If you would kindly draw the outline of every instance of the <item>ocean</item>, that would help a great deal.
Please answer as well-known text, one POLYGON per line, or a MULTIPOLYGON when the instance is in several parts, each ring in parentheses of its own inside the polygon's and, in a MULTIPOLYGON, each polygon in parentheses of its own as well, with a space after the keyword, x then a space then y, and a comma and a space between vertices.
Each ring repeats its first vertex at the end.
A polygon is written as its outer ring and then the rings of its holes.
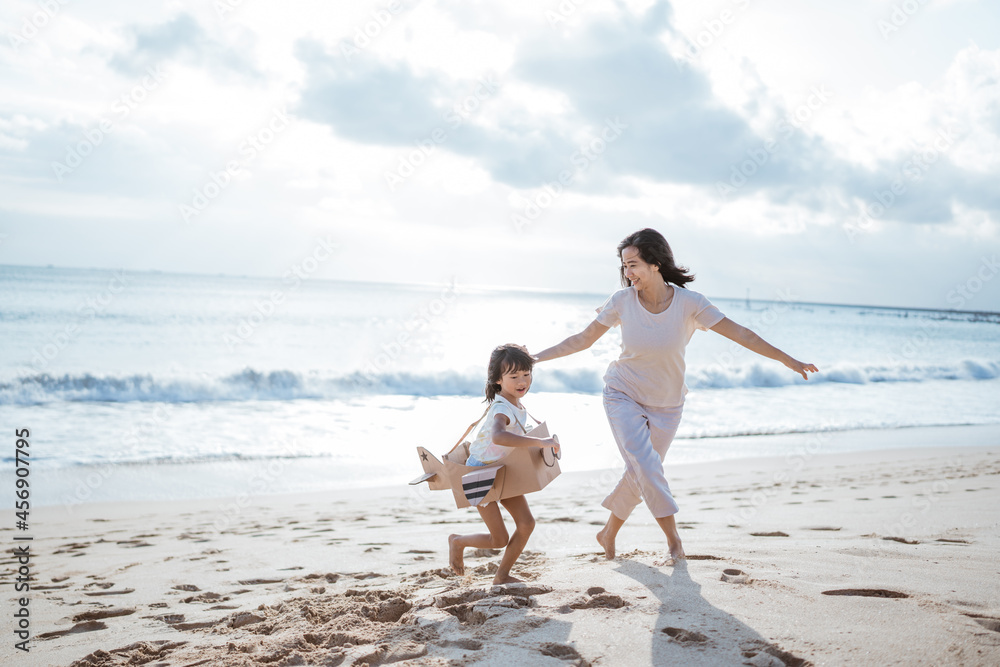
MULTIPOLYGON (((414 448, 419 445, 444 454, 484 408, 482 395, 489 352, 499 343, 518 342, 537 352, 582 329, 617 285, 612 277, 602 294, 485 289, 462 285, 408 286, 321 280, 307 277, 263 278, 124 271, 0 266, 0 421, 10 436, 0 482, 13 489, 14 429, 30 429, 32 503, 72 507, 83 502, 231 496, 404 484, 421 472, 414 448)), ((939 426, 1000 423, 1000 314, 797 303, 777 293, 769 300, 734 300, 707 296, 728 316, 799 359, 817 364, 821 370, 806 382, 776 362, 758 357, 712 332, 697 332, 687 350, 687 397, 684 416, 667 464, 783 454, 780 434, 819 434, 939 426)), ((525 405, 561 437, 564 472, 622 466, 599 399, 605 367, 618 353, 620 335, 614 328, 586 352, 538 365, 525 405)), ((870 447, 872 438, 838 438, 837 448, 870 447)))

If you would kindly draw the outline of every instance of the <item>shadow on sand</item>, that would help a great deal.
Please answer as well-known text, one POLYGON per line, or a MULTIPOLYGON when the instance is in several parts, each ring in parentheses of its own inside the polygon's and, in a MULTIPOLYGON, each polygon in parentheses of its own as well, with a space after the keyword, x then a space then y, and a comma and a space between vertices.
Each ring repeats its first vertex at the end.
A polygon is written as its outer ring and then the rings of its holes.
POLYGON ((681 561, 670 570, 664 570, 633 560, 623 560, 615 570, 646 587, 660 603, 660 610, 651 639, 651 665, 697 664, 747 664, 772 667, 802 667, 812 664, 787 652, 772 643, 734 616, 715 607, 701 595, 701 585, 690 577, 687 561, 681 561))

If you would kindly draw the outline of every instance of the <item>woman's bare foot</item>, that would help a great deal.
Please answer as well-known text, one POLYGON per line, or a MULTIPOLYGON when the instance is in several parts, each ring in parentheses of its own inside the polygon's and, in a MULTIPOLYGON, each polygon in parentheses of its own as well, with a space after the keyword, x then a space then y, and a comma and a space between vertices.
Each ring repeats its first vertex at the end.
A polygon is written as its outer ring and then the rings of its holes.
POLYGON ((673 565, 678 561, 685 559, 685 555, 674 517, 674 515, 669 516, 656 519, 667 539, 670 557, 665 564, 673 565))
POLYGON ((686 558, 681 542, 679 540, 673 544, 669 544, 670 553, 670 557, 666 563, 666 565, 675 565, 677 562, 686 558))
POLYGON ((597 540, 604 550, 605 552, 606 559, 611 560, 615 559, 615 543, 614 539, 607 536, 607 526, 597 534, 597 540))
POLYGON ((455 574, 460 576, 464 575, 464 548, 457 541, 460 536, 456 534, 453 534, 448 537, 449 543, 449 553, 450 565, 455 574))
POLYGON ((493 585, 499 585, 515 583, 523 583, 523 580, 517 578, 510 575, 509 573, 501 577, 499 572, 493 581, 493 585))

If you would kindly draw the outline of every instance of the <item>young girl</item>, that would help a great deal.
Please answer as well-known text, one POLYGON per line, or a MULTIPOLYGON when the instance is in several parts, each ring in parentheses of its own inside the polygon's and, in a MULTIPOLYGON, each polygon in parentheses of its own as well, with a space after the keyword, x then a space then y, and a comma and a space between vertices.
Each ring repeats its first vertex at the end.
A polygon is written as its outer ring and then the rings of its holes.
MULTIPOLYGON (((527 412, 520 402, 531 386, 534 360, 523 346, 507 343, 494 349, 489 360, 486 398, 490 406, 470 450, 466 465, 475 466, 492 465, 503 459, 515 447, 553 447, 559 452, 559 444, 552 438, 540 438, 527 435, 527 412)), ((535 524, 525 497, 520 496, 499 500, 515 520, 515 531, 510 539, 497 503, 476 507, 489 530, 489 534, 449 535, 450 565, 457 575, 464 575, 464 551, 465 547, 486 548, 506 548, 494 580, 494 585, 521 581, 510 575, 510 570, 524 548, 535 524)))

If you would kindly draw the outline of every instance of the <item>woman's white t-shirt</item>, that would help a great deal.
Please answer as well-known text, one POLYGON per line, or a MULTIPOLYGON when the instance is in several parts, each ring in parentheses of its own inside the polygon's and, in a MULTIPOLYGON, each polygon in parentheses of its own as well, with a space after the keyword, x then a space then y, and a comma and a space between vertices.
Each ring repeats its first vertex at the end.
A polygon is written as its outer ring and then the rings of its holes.
POLYGON ((470 446, 470 455, 487 465, 497 462, 507 456, 513 448, 497 445, 492 440, 492 429, 496 414, 504 414, 508 420, 507 431, 521 435, 527 433, 518 425, 518 421, 530 432, 527 422, 528 415, 526 409, 517 407, 498 394, 489 409, 477 434, 475 439, 470 446))
POLYGON ((625 393, 640 404, 658 407, 677 407, 683 405, 687 389, 684 381, 685 365, 684 354, 686 346, 696 329, 706 330, 723 320, 725 316, 700 293, 668 283, 668 287, 673 289, 673 298, 666 310, 657 314, 649 312, 639 301, 637 289, 631 287, 616 291, 598 310, 597 321, 608 327, 621 325, 622 335, 621 353, 618 360, 611 362, 603 379, 607 386, 625 393))

